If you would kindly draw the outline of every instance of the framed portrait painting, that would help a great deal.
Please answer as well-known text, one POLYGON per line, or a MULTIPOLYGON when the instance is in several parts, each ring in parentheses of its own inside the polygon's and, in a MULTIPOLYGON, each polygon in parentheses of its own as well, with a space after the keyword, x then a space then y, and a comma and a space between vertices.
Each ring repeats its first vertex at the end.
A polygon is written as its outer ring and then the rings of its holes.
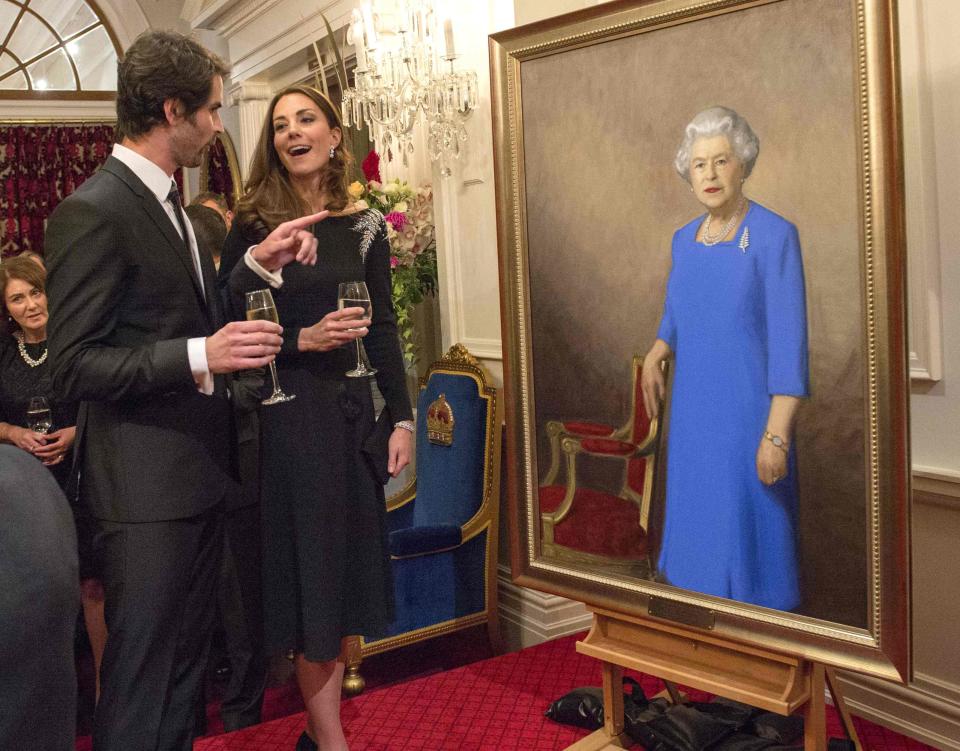
POLYGON ((678 620, 728 637, 875 675, 906 680, 909 674, 909 494, 904 271, 905 246, 895 0, 621 0, 493 35, 490 39, 504 339, 513 576, 518 583, 636 616, 678 620))

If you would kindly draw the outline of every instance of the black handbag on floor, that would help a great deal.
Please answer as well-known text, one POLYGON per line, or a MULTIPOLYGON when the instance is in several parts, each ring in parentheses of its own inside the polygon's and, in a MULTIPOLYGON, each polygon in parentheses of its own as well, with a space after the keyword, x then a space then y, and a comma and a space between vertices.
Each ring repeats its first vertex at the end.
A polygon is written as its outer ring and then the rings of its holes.
MULTIPOLYGON (((592 730, 600 729, 604 723, 603 693, 601 688, 593 687, 580 687, 573 690, 551 703, 545 713, 546 717, 557 722, 592 730)), ((623 677, 623 684, 630 687, 630 691, 624 693, 624 704, 625 714, 638 711, 648 703, 639 682, 630 677, 623 677)))

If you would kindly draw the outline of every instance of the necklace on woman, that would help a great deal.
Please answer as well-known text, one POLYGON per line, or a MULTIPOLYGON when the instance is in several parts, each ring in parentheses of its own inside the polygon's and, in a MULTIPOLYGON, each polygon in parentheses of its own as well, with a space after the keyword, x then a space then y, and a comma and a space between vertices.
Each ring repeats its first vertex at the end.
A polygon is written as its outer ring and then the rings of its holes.
POLYGON ((42 364, 47 360, 48 352, 48 348, 44 348, 42 355, 37 359, 33 359, 28 353, 25 346, 25 341, 23 333, 18 331, 14 335, 17 341, 19 354, 26 364, 32 368, 37 367, 42 364))
POLYGON ((716 235, 710 235, 710 228, 712 217, 708 212, 706 221, 703 228, 702 237, 702 243, 708 246, 712 246, 723 240, 729 233, 736 223, 746 202, 747 201, 742 195, 736 209, 731 217, 716 235))

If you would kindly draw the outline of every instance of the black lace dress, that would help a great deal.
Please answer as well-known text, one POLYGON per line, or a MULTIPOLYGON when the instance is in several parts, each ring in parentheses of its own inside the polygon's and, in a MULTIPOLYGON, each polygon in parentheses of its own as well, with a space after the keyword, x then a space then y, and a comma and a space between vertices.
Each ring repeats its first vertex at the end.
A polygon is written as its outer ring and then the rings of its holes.
MULTIPOLYGON (((383 634, 393 615, 393 590, 388 555, 383 487, 377 480, 364 447, 374 428, 374 410, 369 379, 345 377, 356 360, 354 345, 327 352, 299 353, 297 343, 301 328, 312 326, 337 307, 338 283, 365 280, 371 296, 374 320, 363 342, 392 423, 412 418, 391 295, 390 255, 384 219, 377 211, 367 210, 348 215, 331 217, 317 224, 318 260, 314 267, 291 264, 283 270, 283 287, 273 291, 285 342, 276 362, 282 389, 297 398, 289 403, 260 407, 262 462, 263 596, 266 644, 272 651, 302 651, 309 660, 322 661, 336 658, 343 636, 362 634, 372 637, 383 634)), ((230 274, 231 308, 242 312, 244 292, 268 286, 240 258, 249 246, 263 238, 242 232, 236 221, 225 244, 223 259, 238 259, 230 274)))
MULTIPOLYGON (((19 352, 16 339, 8 335, 0 335, 0 421, 27 428, 26 410, 30 397, 44 396, 50 405, 53 424, 52 431, 76 425, 77 415, 77 404, 58 402, 53 395, 49 360, 33 368, 22 358, 19 352)), ((72 447, 61 462, 48 467, 62 488, 66 490, 73 461, 72 447)), ((40 360, 46 351, 46 342, 23 344, 28 355, 33 360, 40 360)))

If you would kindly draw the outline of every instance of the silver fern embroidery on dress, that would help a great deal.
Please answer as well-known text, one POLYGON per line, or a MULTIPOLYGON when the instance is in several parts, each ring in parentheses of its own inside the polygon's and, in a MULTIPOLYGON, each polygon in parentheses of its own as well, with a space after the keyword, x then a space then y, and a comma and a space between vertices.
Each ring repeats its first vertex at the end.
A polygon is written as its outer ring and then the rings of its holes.
POLYGON ((358 213, 352 229, 361 234, 361 238, 359 250, 361 258, 364 262, 372 244, 383 224, 383 216, 381 212, 372 208, 370 208, 358 213))

